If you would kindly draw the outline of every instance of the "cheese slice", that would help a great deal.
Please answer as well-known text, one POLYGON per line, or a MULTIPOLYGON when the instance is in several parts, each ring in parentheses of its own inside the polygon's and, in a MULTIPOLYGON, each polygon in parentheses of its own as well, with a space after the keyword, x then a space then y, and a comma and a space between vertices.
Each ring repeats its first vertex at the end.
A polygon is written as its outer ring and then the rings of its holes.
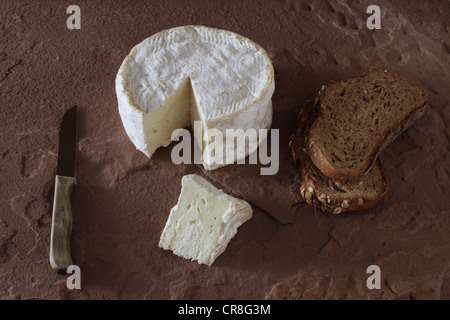
POLYGON ((172 209, 159 241, 159 247, 171 251, 175 254, 187 259, 196 260, 201 264, 211 265, 220 254, 224 252, 229 242, 235 235, 239 226, 252 217, 252 208, 247 202, 228 195, 211 184, 200 176, 192 174, 182 177, 182 187, 178 202, 172 209))
MULTIPOLYGON (((269 129, 272 121, 272 107, 271 98, 274 91, 274 72, 270 59, 264 49, 250 40, 232 32, 200 26, 184 26, 163 31, 152 36, 135 46, 124 60, 116 76, 116 91, 120 116, 127 134, 136 147, 150 158, 158 147, 170 145, 171 134, 176 129, 185 127, 199 120, 202 125, 202 134, 194 137, 202 150, 214 139, 207 129, 219 129, 225 138, 225 129, 269 129)), ((226 165, 226 152, 234 152, 235 162, 246 157, 248 152, 236 154, 239 147, 235 141, 234 148, 225 150, 222 163, 204 153, 203 162, 205 169, 211 170, 226 165)))

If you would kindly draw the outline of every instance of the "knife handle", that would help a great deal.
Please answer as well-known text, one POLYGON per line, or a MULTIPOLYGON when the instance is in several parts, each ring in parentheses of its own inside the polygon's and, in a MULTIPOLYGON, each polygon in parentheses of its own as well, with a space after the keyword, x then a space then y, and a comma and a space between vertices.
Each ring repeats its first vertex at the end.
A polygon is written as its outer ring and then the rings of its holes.
POLYGON ((50 254, 50 264, 54 271, 65 274, 68 266, 72 265, 72 261, 70 251, 70 240, 72 229, 72 215, 70 201, 71 192, 76 184, 76 178, 58 175, 56 175, 55 182, 55 189, 53 206, 51 235, 50 254))

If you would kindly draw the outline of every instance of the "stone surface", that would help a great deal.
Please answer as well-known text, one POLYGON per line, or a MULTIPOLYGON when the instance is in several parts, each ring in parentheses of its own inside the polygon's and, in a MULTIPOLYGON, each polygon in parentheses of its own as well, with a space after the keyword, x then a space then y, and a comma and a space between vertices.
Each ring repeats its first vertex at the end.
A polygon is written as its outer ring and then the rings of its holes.
POLYGON ((382 15, 381 30, 368 30, 366 25, 368 1, 346 3, 338 1, 236 1, 167 0, 161 1, 77 1, 82 16, 81 30, 67 30, 66 1, 20 1, 2 0, 0 8, 0 189, 0 299, 325 299, 450 299, 450 293, 450 151, 450 92, 450 38, 449 29, 450 3, 443 1, 378 1, 382 15), (126 135, 120 120, 114 88, 115 75, 122 61, 134 45, 151 35, 164 29, 187 24, 198 24, 229 30, 246 36, 266 49, 272 59, 276 74, 276 88, 273 100, 274 115, 273 128, 280 128, 280 172, 275 176, 260 177, 258 165, 234 165, 210 173, 195 165, 174 165, 169 158, 171 146, 157 151, 151 160, 135 149, 126 135), (300 202, 298 170, 291 161, 287 144, 296 127, 297 114, 305 101, 315 96, 322 84, 366 71, 373 66, 392 71, 424 86, 430 95, 430 107, 421 119, 383 151, 381 158, 390 188, 388 196, 382 204, 366 212, 336 215, 325 214, 300 202), (226 250, 211 267, 182 259, 157 247, 170 210, 179 196, 181 176, 191 173, 201 174, 223 190, 252 203, 254 217, 243 225, 226 250), (67 290, 66 277, 53 273, 48 260, 52 204, 57 156, 59 123, 65 111, 74 104, 79 105, 78 184, 72 195, 73 229, 71 245, 73 260, 81 269, 82 290, 67 290), (371 263, 381 267, 381 290, 368 290, 366 269, 371 263))

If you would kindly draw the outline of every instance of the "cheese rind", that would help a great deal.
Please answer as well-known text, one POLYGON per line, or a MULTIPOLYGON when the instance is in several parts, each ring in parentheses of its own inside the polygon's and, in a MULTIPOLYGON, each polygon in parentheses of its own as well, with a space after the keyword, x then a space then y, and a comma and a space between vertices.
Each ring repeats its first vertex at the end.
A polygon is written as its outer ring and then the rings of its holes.
MULTIPOLYGON (((158 147, 169 145, 172 131, 186 126, 196 120, 202 121, 203 141, 209 142, 208 129, 218 129, 225 135, 225 129, 269 129, 272 121, 272 107, 271 98, 274 91, 274 72, 270 59, 264 49, 248 39, 228 31, 199 26, 186 26, 166 30, 154 35, 135 46, 123 62, 116 77, 116 90, 120 114, 125 130, 136 147, 150 157, 158 147)), ((209 157, 205 155, 203 162, 206 169, 211 170, 226 165, 211 162, 209 157)))
POLYGON ((216 188, 210 183, 198 175, 187 175, 182 178, 182 187, 178 202, 172 209, 159 241, 159 246, 166 250, 171 250, 175 254, 187 259, 196 260, 201 264, 211 265, 220 254, 224 252, 229 242, 235 235, 239 226, 252 217, 252 208, 247 202, 231 196, 216 188))

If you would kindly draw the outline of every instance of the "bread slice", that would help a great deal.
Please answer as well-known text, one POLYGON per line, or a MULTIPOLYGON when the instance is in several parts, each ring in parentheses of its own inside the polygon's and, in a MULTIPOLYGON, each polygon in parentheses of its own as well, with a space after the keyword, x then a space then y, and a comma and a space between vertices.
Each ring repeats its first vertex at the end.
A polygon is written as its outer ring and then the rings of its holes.
POLYGON ((428 100, 428 95, 422 88, 394 74, 376 69, 372 70, 363 75, 332 83, 322 88, 315 100, 318 114, 308 133, 308 140, 306 144, 306 151, 312 161, 321 172, 332 179, 349 180, 361 180, 364 174, 368 172, 375 162, 380 152, 394 139, 417 120, 423 113, 428 100))
POLYGON ((299 125, 296 133, 291 136, 290 146, 294 162, 299 162, 301 167, 301 175, 302 185, 300 189, 300 193, 307 203, 323 210, 337 214, 342 212, 366 210, 374 206, 386 196, 388 188, 379 159, 375 164, 361 180, 357 181, 343 181, 332 179, 326 176, 319 170, 315 166, 309 158, 305 150, 305 145, 309 128, 315 119, 315 105, 311 102, 307 102, 299 116, 299 125))

